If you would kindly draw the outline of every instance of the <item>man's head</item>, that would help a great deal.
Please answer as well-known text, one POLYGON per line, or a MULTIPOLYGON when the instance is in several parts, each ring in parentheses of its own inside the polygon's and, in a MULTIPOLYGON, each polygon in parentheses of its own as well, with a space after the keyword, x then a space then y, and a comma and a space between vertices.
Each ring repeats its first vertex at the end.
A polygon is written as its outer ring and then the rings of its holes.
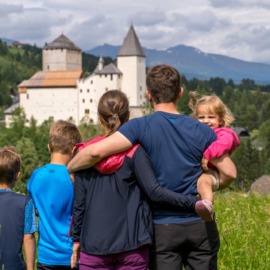
POLYGON ((51 153, 60 153, 64 155, 71 155, 73 151, 73 149, 76 144, 81 142, 82 140, 79 130, 75 124, 66 121, 60 120, 53 124, 50 130, 49 138, 49 142, 48 146, 51 153))
POLYGON ((150 103, 152 100, 155 104, 164 103, 169 103, 173 102, 174 103, 177 101, 181 87, 181 80, 179 72, 171 66, 167 65, 157 65, 149 70, 146 80, 147 90, 151 96, 150 103))
POLYGON ((0 184, 6 184, 11 187, 13 186, 19 175, 21 168, 21 160, 15 148, 10 146, 11 147, 6 147, 0 148, 0 184))

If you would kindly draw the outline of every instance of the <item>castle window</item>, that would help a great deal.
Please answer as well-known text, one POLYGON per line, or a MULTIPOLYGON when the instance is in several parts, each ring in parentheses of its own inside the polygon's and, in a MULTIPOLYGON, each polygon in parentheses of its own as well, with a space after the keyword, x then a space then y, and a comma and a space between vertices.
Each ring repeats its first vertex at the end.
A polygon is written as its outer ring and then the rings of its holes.
POLYGON ((89 93, 89 89, 87 89, 87 93, 89 93))
POLYGON ((85 99, 84 100, 83 98, 82 103, 85 103, 85 99))
POLYGON ((142 86, 140 86, 140 91, 142 91, 142 86))
POLYGON ((105 92, 109 91, 108 90, 107 86, 105 89, 105 92))
POLYGON ((90 103, 94 102, 93 101, 93 99, 90 99, 90 103))
POLYGON ((27 93, 26 98, 29 99, 29 94, 28 95, 27 93))
POLYGON ((82 89, 80 89, 80 93, 82 93, 82 89))
POLYGON ((93 84, 93 80, 92 79, 90 83, 93 84))
POLYGON ((90 113, 89 109, 85 109, 85 114, 89 114, 90 113))
POLYGON ((111 80, 113 80, 113 74, 111 74, 111 80))
POLYGON ((50 66, 48 64, 47 66, 47 70, 50 70, 50 66))

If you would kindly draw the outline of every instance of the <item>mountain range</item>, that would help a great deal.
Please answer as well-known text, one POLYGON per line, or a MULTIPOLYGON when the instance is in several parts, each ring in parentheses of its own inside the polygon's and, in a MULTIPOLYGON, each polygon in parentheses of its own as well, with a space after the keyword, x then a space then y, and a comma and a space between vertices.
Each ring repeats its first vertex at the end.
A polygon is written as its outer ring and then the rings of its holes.
MULTIPOLYGON (((217 77, 227 80, 232 79, 235 83, 239 83, 244 79, 252 79, 256 84, 263 85, 270 84, 270 65, 268 64, 258 63, 245 61, 230 57, 217 54, 206 53, 196 48, 183 45, 179 45, 165 50, 148 49, 144 48, 146 59, 146 64, 149 68, 157 64, 168 64, 174 66, 183 75, 188 79, 196 78, 202 80, 208 80, 217 77)), ((103 44, 105 45, 98 46, 90 50, 84 52, 96 56, 110 57, 115 60, 121 46, 116 46, 108 44, 103 44)), ((9 45, 13 44, 13 40, 2 38, 0 39, 9 45)))
MULTIPOLYGON (((148 49, 144 48, 146 56, 146 63, 147 67, 151 67, 157 64, 168 64, 173 66, 188 79, 196 78, 202 80, 208 80, 217 77, 227 80, 232 79, 235 83, 239 83, 244 79, 250 79, 261 85, 270 84, 270 65, 245 61, 230 57, 216 54, 206 53, 196 48, 183 45, 179 45, 165 50, 148 49)), ((114 59, 116 59, 120 46, 115 46, 107 44, 103 44, 85 52, 97 56, 108 56, 114 59)))

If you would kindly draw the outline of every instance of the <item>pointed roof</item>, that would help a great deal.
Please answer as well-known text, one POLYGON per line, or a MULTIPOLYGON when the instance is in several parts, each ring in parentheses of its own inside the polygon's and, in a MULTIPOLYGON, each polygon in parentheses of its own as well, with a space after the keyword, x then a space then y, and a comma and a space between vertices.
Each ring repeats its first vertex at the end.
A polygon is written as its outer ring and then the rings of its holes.
POLYGON ((81 51, 81 49, 75 45, 72 41, 68 39, 65 35, 61 34, 60 36, 50 43, 48 44, 46 43, 43 49, 47 50, 52 49, 65 49, 72 50, 81 51))
POLYGON ((122 72, 112 63, 108 64, 110 65, 105 66, 102 70, 98 70, 98 67, 95 69, 94 74, 122 74, 122 72))
POLYGON ((143 49, 140 44, 139 40, 134 29, 132 25, 131 26, 129 30, 119 51, 118 56, 138 56, 145 57, 145 54, 143 49))

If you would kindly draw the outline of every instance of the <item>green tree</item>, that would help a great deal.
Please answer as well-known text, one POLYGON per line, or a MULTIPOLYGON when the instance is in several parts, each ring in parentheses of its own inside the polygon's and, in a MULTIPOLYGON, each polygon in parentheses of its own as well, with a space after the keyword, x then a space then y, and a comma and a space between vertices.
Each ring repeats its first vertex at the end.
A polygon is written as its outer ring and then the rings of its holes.
POLYGON ((253 181, 255 181, 258 177, 262 175, 263 170, 261 164, 259 156, 259 152, 252 146, 251 141, 250 139, 242 139, 241 142, 240 146, 236 149, 232 156, 232 160, 233 160, 237 168, 238 174, 237 180, 233 183, 231 187, 234 189, 248 191, 253 181))
POLYGON ((40 166, 38 155, 34 143, 28 138, 23 138, 17 142, 16 147, 16 148, 19 154, 20 153, 22 160, 22 167, 21 174, 20 178, 15 187, 15 190, 25 193, 26 193, 26 185, 34 169, 35 169, 40 166))

